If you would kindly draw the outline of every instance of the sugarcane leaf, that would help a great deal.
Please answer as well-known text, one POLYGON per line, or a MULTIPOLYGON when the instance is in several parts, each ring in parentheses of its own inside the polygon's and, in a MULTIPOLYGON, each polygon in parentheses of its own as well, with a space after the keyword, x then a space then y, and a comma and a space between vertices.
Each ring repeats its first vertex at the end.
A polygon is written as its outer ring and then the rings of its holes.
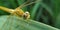
POLYGON ((43 23, 39 22, 29 19, 28 20, 14 16, 11 16, 9 20, 6 22, 6 21, 8 17, 9 16, 1 16, 0 18, 0 22, 1 26, 0 24, 0 29, 5 30, 59 30, 59 29, 52 27, 43 23), (4 27, 2 27, 5 22, 7 23, 4 25, 4 27), (10 29, 10 27, 11 27, 11 28, 10 29))

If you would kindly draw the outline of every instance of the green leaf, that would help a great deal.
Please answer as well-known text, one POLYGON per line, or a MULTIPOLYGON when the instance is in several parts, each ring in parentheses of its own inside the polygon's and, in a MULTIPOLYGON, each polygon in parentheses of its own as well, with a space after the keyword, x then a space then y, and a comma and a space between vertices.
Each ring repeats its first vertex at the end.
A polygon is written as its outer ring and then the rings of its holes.
POLYGON ((44 24, 40 22, 34 21, 34 20, 28 19, 28 20, 26 20, 22 18, 20 18, 15 16, 10 16, 10 18, 7 20, 8 16, 1 16, 0 19, 1 22, 0 23, 1 25, 0 25, 0 28, 1 28, 0 30, 59 30, 60 29, 55 28, 45 24, 44 24), (4 27, 3 24, 4 24, 4 27), (4 24, 5 23, 5 24, 4 24))
POLYGON ((30 12, 31 12, 31 18, 34 19, 36 12, 40 4, 41 3, 36 3, 33 8, 30 12))
POLYGON ((60 12, 56 18, 55 27, 60 28, 60 12))
POLYGON ((53 12, 51 8, 47 5, 43 3, 41 3, 42 7, 46 9, 46 11, 48 11, 49 12, 51 16, 53 16, 53 12))
POLYGON ((60 0, 53 0, 54 10, 53 8, 54 16, 54 21, 55 27, 60 28, 60 0))

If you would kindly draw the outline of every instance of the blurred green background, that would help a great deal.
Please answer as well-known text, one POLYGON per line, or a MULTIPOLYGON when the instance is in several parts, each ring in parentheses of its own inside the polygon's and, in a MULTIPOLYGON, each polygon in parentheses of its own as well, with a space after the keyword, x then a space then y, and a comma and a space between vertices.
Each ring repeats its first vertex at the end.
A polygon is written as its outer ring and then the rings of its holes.
MULTIPOLYGON (((23 11, 29 11, 31 15, 31 19, 35 20, 36 21, 44 23, 52 26, 60 29, 60 0, 41 0, 41 1, 28 6, 27 6, 23 8, 22 7, 23 11)), ((14 9, 20 5, 27 1, 28 0, 0 0, 0 6, 3 6, 9 8, 14 9)), ((10 15, 10 13, 0 10, 0 16, 5 15, 10 15)), ((31 2, 32 1, 37 1, 35 0, 30 0, 30 4, 31 2)))

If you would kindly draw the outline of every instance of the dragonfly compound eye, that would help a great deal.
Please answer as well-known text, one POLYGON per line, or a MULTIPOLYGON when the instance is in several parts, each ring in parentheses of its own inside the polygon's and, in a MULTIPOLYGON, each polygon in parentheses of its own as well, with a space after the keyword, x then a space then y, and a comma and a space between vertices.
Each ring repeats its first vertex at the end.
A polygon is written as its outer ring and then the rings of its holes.
POLYGON ((30 16, 29 12, 25 12, 23 16, 23 18, 28 19, 30 18, 30 16))

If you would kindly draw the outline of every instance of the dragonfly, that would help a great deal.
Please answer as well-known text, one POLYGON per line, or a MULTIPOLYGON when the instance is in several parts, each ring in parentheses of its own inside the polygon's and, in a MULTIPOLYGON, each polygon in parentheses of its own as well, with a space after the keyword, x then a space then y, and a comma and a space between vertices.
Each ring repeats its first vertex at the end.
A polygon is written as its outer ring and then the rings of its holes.
MULTIPOLYGON (((24 7, 32 4, 38 2, 40 2, 40 0, 37 0, 34 2, 29 3, 30 0, 27 0, 26 2, 22 4, 18 7, 14 9, 10 9, 2 6, 0 6, 0 10, 1 9, 4 11, 11 13, 9 17, 7 18, 7 22, 8 20, 11 15, 15 15, 19 17, 22 17, 27 20, 28 19, 30 18, 30 14, 27 10, 25 13, 22 9, 24 7), (27 5, 27 3, 28 3, 28 4, 27 5)), ((12 26, 13 22, 12 24, 13 20, 11 23, 12 26)), ((3 24, 3 25, 4 26, 6 23, 3 24)), ((11 30, 11 26, 10 29, 11 30)))
POLYGON ((31 0, 28 0, 28 1, 22 4, 18 7, 14 9, 10 9, 2 6, 0 6, 0 10, 1 8, 2 10, 12 14, 15 14, 21 17, 22 17, 22 16, 26 18, 27 19, 31 18, 30 17, 30 13, 28 11, 24 12, 21 8, 25 7, 26 6, 30 5, 39 1, 41 0, 34 1, 36 2, 32 2, 28 4, 25 3, 27 3, 31 0), (25 17, 25 16, 26 16, 27 17, 25 17))

